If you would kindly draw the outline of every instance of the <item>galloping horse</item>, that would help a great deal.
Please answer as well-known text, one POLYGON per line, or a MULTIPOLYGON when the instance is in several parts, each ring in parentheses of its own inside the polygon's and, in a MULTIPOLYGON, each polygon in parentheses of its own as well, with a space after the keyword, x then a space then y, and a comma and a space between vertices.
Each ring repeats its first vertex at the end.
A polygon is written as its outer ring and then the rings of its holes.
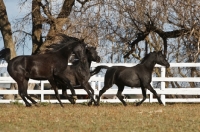
POLYGON ((155 51, 148 54, 142 59, 141 63, 136 65, 136 66, 131 67, 119 66, 107 67, 109 66, 97 66, 91 73, 91 75, 97 74, 102 68, 104 69, 108 69, 106 72, 104 82, 104 87, 99 91, 99 95, 97 99, 97 105, 99 105, 100 98, 103 93, 115 84, 119 87, 118 88, 117 96, 119 99, 123 104, 125 106, 127 105, 125 101, 123 99, 122 93, 124 89, 124 86, 135 87, 141 87, 143 98, 140 102, 136 103, 137 106, 141 105, 145 100, 146 98, 146 89, 150 90, 155 96, 160 104, 163 104, 156 92, 151 85, 152 75, 153 69, 155 65, 155 64, 159 64, 163 66, 170 67, 170 65, 165 58, 165 55, 162 54, 162 51, 156 52, 155 51))
MULTIPOLYGON (((85 90, 91 99, 88 103, 88 105, 91 105, 93 101, 95 104, 96 102, 93 96, 94 96, 94 91, 88 81, 89 81, 90 77, 90 69, 91 63, 92 61, 99 62, 100 62, 100 57, 99 57, 95 47, 86 47, 86 61, 84 64, 83 62, 78 60, 73 62, 72 61, 72 65, 69 65, 63 72, 64 76, 70 80, 72 86, 75 86, 77 88, 79 87, 85 89, 85 90)), ((62 83, 59 82, 58 85, 62 85, 58 87, 62 87, 62 90, 66 91, 66 86, 62 83)), ((58 44, 57 46, 59 46, 58 44)), ((57 81, 59 81, 58 79, 57 81)))
MULTIPOLYGON (((6 48, 0 51, 0 59, 4 59, 8 62, 7 70, 11 77, 17 82, 18 86, 18 92, 21 97, 25 103, 27 107, 31 106, 31 104, 25 99, 27 98, 34 104, 38 103, 28 95, 27 92, 28 83, 29 79, 42 80, 48 80, 55 92, 56 97, 62 107, 63 107, 63 105, 60 99, 58 92, 56 83, 55 78, 59 78, 61 80, 69 87, 71 91, 73 96, 75 97, 75 93, 74 89, 71 85, 69 80, 63 73, 63 72, 66 68, 68 64, 68 60, 72 52, 74 52, 79 58, 80 56, 80 61, 86 62, 85 61, 85 47, 82 43, 81 41, 76 41, 74 42, 69 44, 60 48, 60 49, 46 53, 42 54, 32 55, 26 55, 18 56, 10 60, 10 49, 6 48)), ((67 98, 69 99, 71 103, 75 103, 73 99, 67 98)))

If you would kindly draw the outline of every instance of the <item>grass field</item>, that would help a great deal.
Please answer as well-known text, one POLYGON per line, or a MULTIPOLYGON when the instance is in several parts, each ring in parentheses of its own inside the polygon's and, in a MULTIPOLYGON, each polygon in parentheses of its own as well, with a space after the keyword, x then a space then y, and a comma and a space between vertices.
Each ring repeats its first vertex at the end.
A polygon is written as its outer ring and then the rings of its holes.
POLYGON ((28 108, 20 104, 0 104, 0 132, 33 132, 37 131, 48 132, 146 132, 144 131, 153 132, 194 132, 200 132, 200 104, 166 104, 166 106, 162 106, 157 103, 149 104, 151 103, 145 103, 138 107, 133 104, 128 104, 127 108, 120 104, 102 104, 98 107, 93 106, 89 107, 84 104, 77 104, 73 105, 69 104, 64 104, 64 108, 61 108, 59 104, 42 104, 38 107, 34 106, 28 108))

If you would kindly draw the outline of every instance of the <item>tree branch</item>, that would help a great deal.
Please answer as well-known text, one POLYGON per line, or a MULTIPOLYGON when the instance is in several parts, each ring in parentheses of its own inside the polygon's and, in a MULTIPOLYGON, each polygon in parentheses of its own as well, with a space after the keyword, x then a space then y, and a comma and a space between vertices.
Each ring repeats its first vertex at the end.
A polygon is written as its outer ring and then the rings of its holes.
POLYGON ((87 0, 81 1, 82 0, 77 0, 82 6, 82 8, 85 4, 86 3, 91 0, 87 0))
POLYGON ((75 0, 65 0, 62 7, 61 12, 59 14, 57 18, 66 18, 70 15, 73 5, 74 7, 75 0))
POLYGON ((145 39, 146 37, 150 32, 145 32, 141 33, 138 33, 137 38, 137 39, 133 41, 130 45, 131 46, 131 50, 125 55, 124 54, 124 58, 128 58, 130 54, 132 54, 135 50, 135 45, 139 42, 145 39))
POLYGON ((44 14, 48 17, 49 21, 54 22, 55 20, 55 18, 53 18, 51 12, 49 10, 47 4, 48 6, 48 2, 46 5, 43 5, 41 1, 39 2, 38 2, 41 7, 42 7, 44 14))
POLYGON ((155 32, 156 33, 163 39, 164 47, 164 53, 166 56, 167 50, 167 39, 170 38, 176 38, 182 36, 184 34, 189 32, 190 30, 185 28, 183 29, 171 31, 164 32, 164 31, 155 26, 154 25, 152 22, 147 22, 149 23, 145 24, 146 28, 146 31, 141 33, 138 33, 138 35, 136 39, 130 44, 131 48, 131 50, 123 57, 126 58, 130 55, 130 54, 134 52, 135 50, 134 46, 139 42, 144 40, 147 35, 151 32, 155 32))
POLYGON ((16 30, 12 32, 14 33, 21 32, 27 35, 32 36, 32 34, 22 30, 16 30))

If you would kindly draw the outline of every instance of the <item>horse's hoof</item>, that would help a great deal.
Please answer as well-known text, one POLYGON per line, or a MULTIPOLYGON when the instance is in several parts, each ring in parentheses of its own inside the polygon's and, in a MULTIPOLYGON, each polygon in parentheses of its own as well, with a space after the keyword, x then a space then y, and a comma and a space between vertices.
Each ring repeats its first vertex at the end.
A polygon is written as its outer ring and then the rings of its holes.
POLYGON ((77 104, 76 103, 77 98, 73 98, 72 101, 73 99, 73 104, 77 104))
POLYGON ((140 106, 141 104, 140 103, 136 103, 136 106, 140 106))
POLYGON ((164 104, 163 103, 159 103, 159 104, 164 106, 164 104))
POLYGON ((26 107, 31 107, 31 104, 26 104, 26 107))
POLYGON ((69 102, 71 102, 71 104, 75 104, 75 100, 73 99, 69 102))
POLYGON ((99 106, 101 104, 97 103, 94 103, 94 106, 99 106))
POLYGON ((72 98, 70 98, 68 99, 71 104, 75 104, 74 99, 72 98))
POLYGON ((72 96, 71 101, 72 99, 72 104, 76 104, 77 96, 72 96))
POLYGON ((73 99, 76 100, 78 99, 77 96, 72 96, 73 99))
POLYGON ((68 99, 71 104, 75 104, 77 99, 77 96, 71 96, 73 97, 69 97, 68 99))
POLYGON ((88 102, 88 106, 91 106, 92 104, 92 102, 88 102))
POLYGON ((127 106, 127 104, 122 104, 125 106, 127 106))
POLYGON ((73 104, 76 104, 76 99, 73 99, 73 104))
POLYGON ((39 107, 41 105, 37 103, 33 105, 37 106, 35 107, 39 107))

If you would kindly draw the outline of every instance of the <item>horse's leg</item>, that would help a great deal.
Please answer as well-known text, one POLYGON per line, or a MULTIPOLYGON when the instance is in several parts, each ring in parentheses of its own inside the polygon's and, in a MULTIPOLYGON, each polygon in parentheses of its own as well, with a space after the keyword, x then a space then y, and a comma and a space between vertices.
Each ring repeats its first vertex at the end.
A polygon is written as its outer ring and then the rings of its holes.
POLYGON ((119 100, 123 103, 124 106, 127 106, 126 102, 122 99, 124 99, 124 96, 122 96, 122 93, 124 89, 124 86, 117 85, 118 87, 118 91, 116 96, 117 96, 119 100))
POLYGON ((75 103, 74 99, 67 95, 67 91, 65 90, 67 90, 67 86, 66 86, 64 81, 59 78, 60 77, 55 76, 55 78, 54 78, 58 88, 61 89, 62 89, 62 96, 63 96, 70 101, 71 104, 75 104, 75 103))
MULTIPOLYGON (((65 81, 65 82, 69 88, 71 92, 72 96, 72 98, 69 97, 68 99, 73 105, 74 103, 75 105, 77 98, 75 91, 70 82, 67 78, 65 81)), ((62 90, 63 93, 61 94, 67 95, 66 88, 64 89, 66 90, 62 90)), ((67 96, 66 95, 66 97, 67 97, 67 96)))
MULTIPOLYGON (((72 99, 70 98, 67 99, 73 104, 75 104, 77 99, 77 97, 74 89, 71 84, 69 79, 64 76, 63 75, 63 74, 59 76, 59 80, 60 78, 62 80, 65 85, 66 83, 66 85, 70 90, 72 95, 72 99)), ((62 92, 62 94, 66 96, 67 97, 68 97, 66 92, 66 88, 64 86, 62 89, 63 94, 62 92)))
POLYGON ((26 107, 30 107, 32 105, 25 99, 27 98, 25 98, 27 94, 28 82, 27 80, 22 80, 24 81, 17 81, 18 87, 18 93, 25 103, 26 107))
POLYGON ((26 80, 24 80, 24 84, 27 86, 24 87, 24 91, 23 91, 25 95, 25 97, 29 100, 34 104, 38 103, 33 99, 32 99, 30 95, 29 96, 27 92, 28 86, 28 81, 29 79, 26 80))
POLYGON ((142 104, 146 99, 146 88, 142 86, 141 88, 143 96, 143 99, 139 102, 136 103, 136 106, 138 106, 142 104))
POLYGON ((160 104, 163 104, 160 98, 157 93, 150 84, 147 86, 147 89, 151 91, 157 99, 160 104))
MULTIPOLYGON (((93 99, 96 106, 97 104, 97 103, 94 98, 92 99, 91 97, 88 103, 88 106, 92 105, 93 99)), ((89 89, 92 94, 92 97, 94 97, 94 91, 90 84, 89 85, 89 89)))
POLYGON ((97 105, 99 105, 100 99, 100 97, 103 96, 101 95, 107 91, 105 90, 107 90, 111 87, 113 86, 111 85, 105 85, 105 84, 104 82, 104 86, 99 92, 99 96, 97 96, 97 105))
POLYGON ((96 100, 94 99, 94 91, 89 83, 89 82, 86 82, 87 83, 81 84, 86 92, 86 91, 90 98, 90 101, 88 102, 88 106, 92 105, 92 102, 94 102, 95 104, 97 104, 96 100), (91 92, 89 90, 91 90, 91 92), (92 92, 92 93, 91 92, 92 92))
POLYGON ((62 107, 64 107, 60 99, 60 97, 58 93, 58 89, 56 85, 56 82, 54 82, 54 79, 48 79, 49 82, 54 90, 55 94, 55 95, 61 106, 62 107))
POLYGON ((27 90, 26 93, 26 98, 30 100, 31 102, 37 106, 36 104, 38 103, 32 98, 31 97, 31 96, 27 94, 27 90))
POLYGON ((65 97, 67 97, 65 98, 69 100, 71 104, 75 104, 75 102, 74 98, 72 98, 69 96, 68 96, 66 91, 67 89, 65 85, 62 85, 62 95, 65 97))

